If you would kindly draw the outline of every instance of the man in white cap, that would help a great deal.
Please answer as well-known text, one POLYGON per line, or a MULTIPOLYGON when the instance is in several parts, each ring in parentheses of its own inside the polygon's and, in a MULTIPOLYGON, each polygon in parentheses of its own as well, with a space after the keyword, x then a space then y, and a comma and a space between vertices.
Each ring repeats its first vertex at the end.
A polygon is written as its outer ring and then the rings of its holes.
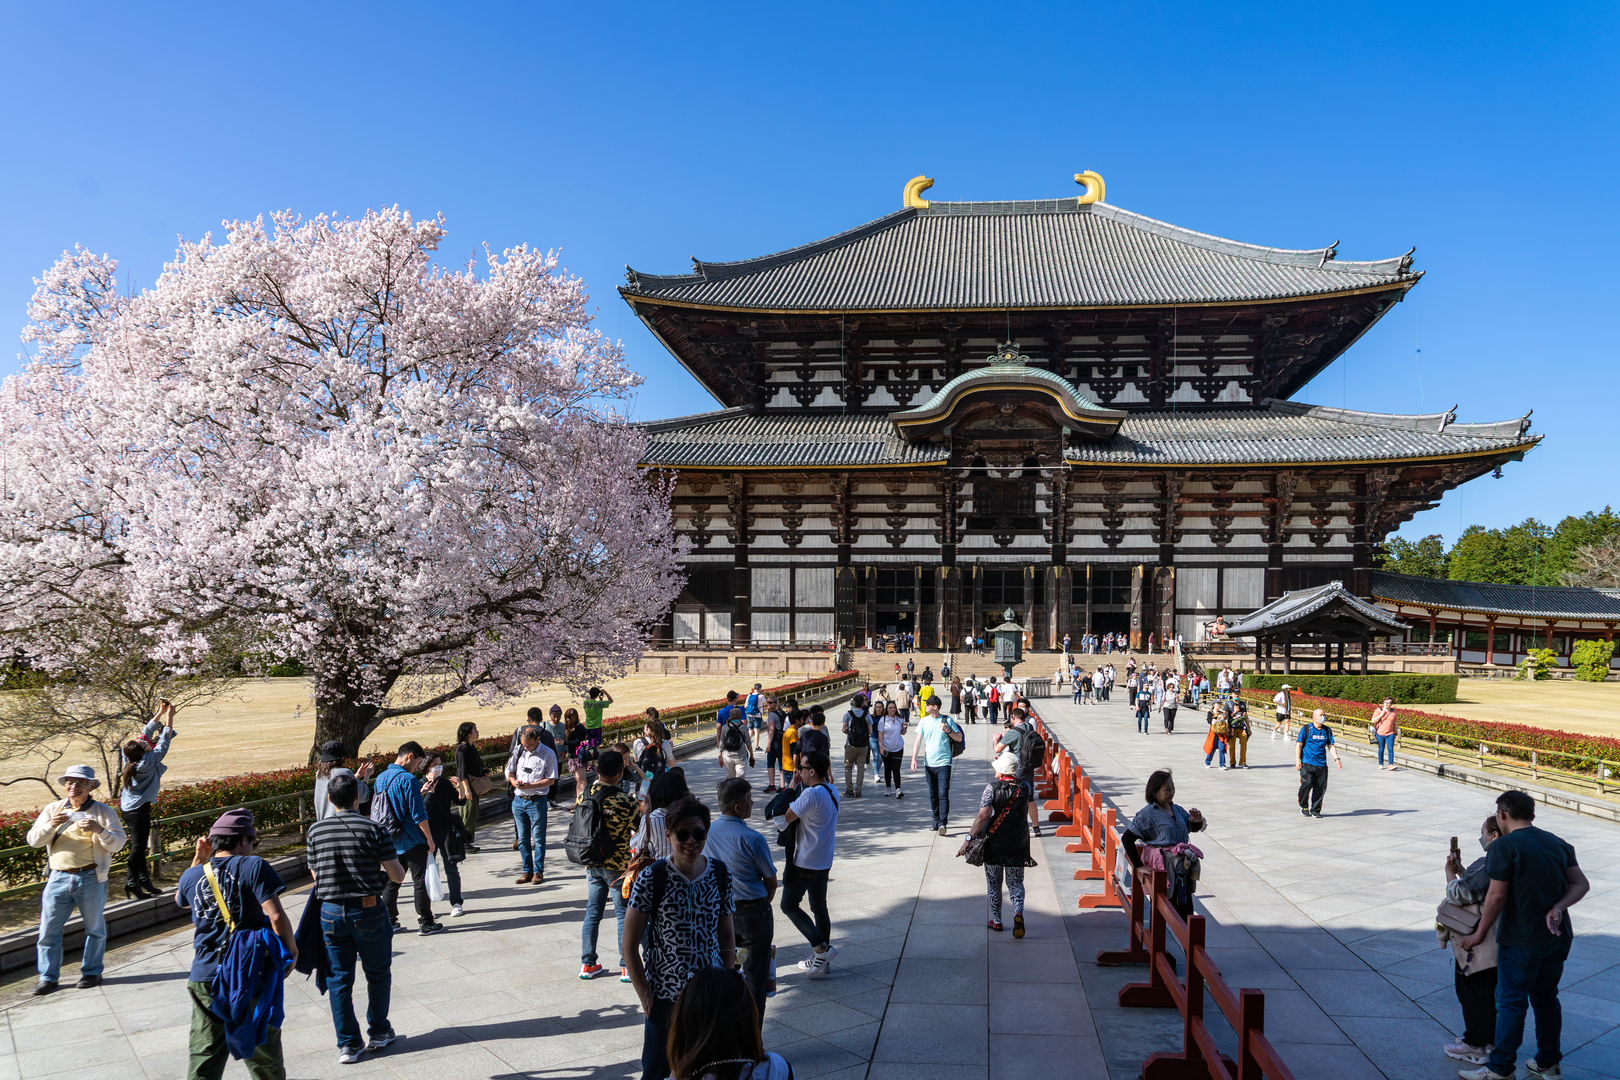
POLYGON ((39 980, 32 993, 40 997, 57 990, 63 956, 63 930, 75 906, 80 912, 86 930, 78 988, 92 988, 100 984, 107 936, 104 917, 106 887, 112 855, 124 846, 128 837, 111 807, 90 798, 99 781, 90 765, 71 765, 58 779, 69 796, 44 807, 26 836, 30 846, 46 849, 49 874, 42 894, 40 927, 37 942, 37 968, 39 980))
POLYGON ((1290 738, 1291 696, 1291 685, 1286 683, 1281 685, 1280 689, 1273 699, 1276 711, 1276 727, 1272 736, 1277 738, 1277 730, 1281 730, 1281 737, 1290 738))

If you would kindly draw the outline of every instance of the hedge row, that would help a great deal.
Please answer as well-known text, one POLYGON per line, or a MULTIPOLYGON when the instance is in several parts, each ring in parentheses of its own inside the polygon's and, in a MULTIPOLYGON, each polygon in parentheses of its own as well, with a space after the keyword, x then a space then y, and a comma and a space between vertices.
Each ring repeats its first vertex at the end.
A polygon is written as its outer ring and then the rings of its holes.
MULTIPOLYGON (((154 817, 162 819, 218 810, 276 796, 312 790, 315 771, 306 765, 277 771, 253 773, 165 788, 156 800, 154 817)), ((43 849, 30 850, 0 857, 0 880, 10 887, 42 880, 46 861, 43 849)), ((204 836, 214 817, 208 815, 161 826, 166 851, 188 851, 198 837, 204 836)), ((290 800, 252 808, 260 831, 271 831, 298 824, 300 800, 290 800)), ((0 814, 0 850, 27 846, 26 835, 39 810, 0 814)), ((769 688, 772 694, 807 693, 858 674, 846 671, 769 688)), ((661 710, 661 717, 670 724, 724 707, 724 698, 661 710)), ((638 714, 604 719, 604 731, 627 739, 639 733, 646 718, 638 714)), ((506 753, 510 743, 509 734, 478 739, 476 748, 485 756, 506 753)), ((370 760, 379 772, 393 762, 393 755, 371 755, 370 760)), ((451 758, 455 748, 452 743, 425 748, 451 758)))
POLYGON ((1316 696, 1367 703, 1380 703, 1386 695, 1401 704, 1443 704, 1456 702, 1459 677, 1454 674, 1384 673, 1361 675, 1294 674, 1290 675, 1263 674, 1245 671, 1243 675, 1245 687, 1276 692, 1285 681, 1294 688, 1316 696))
MULTIPOLYGON (((1545 755, 1574 755, 1605 760, 1612 765, 1620 761, 1620 738, 1497 722, 1472 720, 1402 708, 1397 712, 1403 729, 1419 729, 1432 734, 1410 736, 1412 740, 1431 740, 1433 734, 1440 734, 1442 744, 1475 753, 1482 742, 1505 744, 1491 747, 1491 754, 1529 762, 1531 752, 1536 751, 1540 764, 1576 772, 1594 772, 1599 766, 1565 759, 1553 762, 1545 761, 1545 755)), ((1321 708, 1332 717, 1364 722, 1370 719, 1375 706, 1360 702, 1301 694, 1294 694, 1295 719, 1303 719, 1311 709, 1321 708)), ((1245 700, 1270 705, 1272 693, 1253 688, 1244 688, 1245 700)))

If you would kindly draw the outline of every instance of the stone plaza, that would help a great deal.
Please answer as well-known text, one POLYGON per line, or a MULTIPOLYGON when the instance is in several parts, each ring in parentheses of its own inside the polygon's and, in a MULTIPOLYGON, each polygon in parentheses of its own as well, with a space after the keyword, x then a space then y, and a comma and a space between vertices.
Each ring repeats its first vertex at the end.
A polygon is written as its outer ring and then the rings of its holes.
MULTIPOLYGON (((1042 715, 1124 817, 1141 807, 1144 779, 1155 767, 1175 768, 1180 804, 1203 809, 1211 829, 1195 839, 1206 855, 1197 908, 1208 917, 1210 949, 1229 984, 1266 992, 1266 1033, 1299 1080, 1445 1080, 1458 1069, 1439 1049, 1461 1027, 1448 953, 1436 948, 1432 924, 1449 836, 1471 839, 1492 806, 1492 795, 1414 771, 1384 772, 1351 753, 1331 779, 1323 819, 1301 819, 1295 804, 1291 746, 1259 732, 1249 744, 1251 769, 1224 772, 1202 768, 1203 720, 1185 708, 1174 736, 1137 734, 1124 704, 1076 706, 1054 698, 1040 703, 1042 715)), ((1047 832, 1028 878, 1027 937, 987 931, 983 872, 954 857, 987 777, 991 726, 973 726, 953 778, 951 836, 930 832, 923 774, 905 773, 907 798, 897 803, 868 781, 864 798, 844 800, 829 903, 838 955, 831 977, 811 982, 794 965, 808 950, 786 919, 776 915, 781 990, 768 1002, 764 1043, 790 1060, 798 1077, 844 1080, 973 1080, 1071 1076, 1127 1080, 1153 1051, 1180 1050, 1182 1022, 1176 1010, 1120 1009, 1117 988, 1147 978, 1144 968, 1096 966, 1096 952, 1126 946, 1126 917, 1116 910, 1079 911, 1075 897, 1099 885, 1071 878, 1085 862, 1047 832)), ((396 937, 391 1020, 404 1039, 356 1065, 339 1066, 329 1007, 315 986, 298 975, 287 982, 283 1039, 289 1077, 516 1078, 638 1077, 642 1024, 634 993, 611 975, 618 951, 603 941, 604 974, 587 983, 576 978, 585 877, 561 854, 561 816, 553 814, 546 886, 518 886, 509 820, 480 830, 481 852, 462 864, 467 913, 439 937, 396 937)), ((185 988, 191 934, 183 928, 110 950, 104 986, 32 1000, 19 980, 0 994, 0 1080, 174 1078, 185 1073, 189 1006, 185 988)), ((1563 983, 1565 1076, 1575 1080, 1616 1076, 1620 1037, 1620 874, 1604 858, 1615 824, 1542 807, 1536 822, 1575 845, 1593 890, 1572 912, 1577 937, 1563 983)), ((710 803, 721 770, 708 754, 685 760, 692 789, 710 803)), ((307 883, 285 897, 295 923, 310 889, 307 883)), ((1230 1053, 1234 1037, 1211 1009, 1211 1027, 1230 1053)))

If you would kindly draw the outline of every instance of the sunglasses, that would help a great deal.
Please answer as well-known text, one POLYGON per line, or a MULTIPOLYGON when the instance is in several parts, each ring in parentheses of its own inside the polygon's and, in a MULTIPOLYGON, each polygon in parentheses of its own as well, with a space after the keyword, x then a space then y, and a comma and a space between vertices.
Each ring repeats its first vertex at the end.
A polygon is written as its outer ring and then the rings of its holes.
POLYGON ((683 843, 696 842, 704 842, 709 831, 704 828, 679 828, 673 831, 673 835, 677 842, 683 843))

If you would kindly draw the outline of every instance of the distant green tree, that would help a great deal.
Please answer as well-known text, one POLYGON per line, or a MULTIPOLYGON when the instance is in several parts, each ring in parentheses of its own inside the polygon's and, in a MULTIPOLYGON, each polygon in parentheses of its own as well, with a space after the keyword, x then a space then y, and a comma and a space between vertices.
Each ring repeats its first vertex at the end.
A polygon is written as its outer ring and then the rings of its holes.
POLYGON ((1434 533, 1415 541, 1408 541, 1399 537, 1392 538, 1384 545, 1385 551, 1379 558, 1378 565, 1382 569, 1397 573, 1419 576, 1442 578, 1447 576, 1446 571, 1448 558, 1442 536, 1434 533))
POLYGON ((1449 554, 1447 576, 1453 580, 1506 584, 1556 584, 1558 578, 1540 580, 1545 548, 1554 531, 1533 517, 1504 529, 1488 529, 1477 525, 1469 526, 1460 536, 1449 554))

